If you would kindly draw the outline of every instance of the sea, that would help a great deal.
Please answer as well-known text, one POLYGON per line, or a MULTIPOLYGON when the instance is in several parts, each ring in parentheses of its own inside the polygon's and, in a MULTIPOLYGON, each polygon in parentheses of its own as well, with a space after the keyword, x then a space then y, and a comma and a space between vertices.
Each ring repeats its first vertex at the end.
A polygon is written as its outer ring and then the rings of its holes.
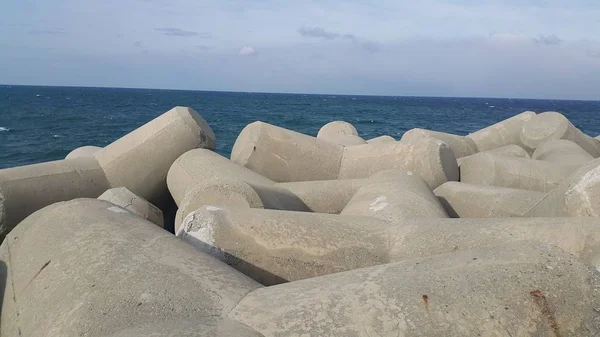
POLYGON ((291 94, 138 89, 76 87, 52 87, 0 85, 0 168, 5 168, 62 159, 73 149, 86 145, 105 146, 175 106, 188 106, 200 113, 212 128, 217 138, 217 152, 227 157, 240 131, 251 122, 262 121, 310 135, 316 135, 320 127, 331 121, 342 120, 352 123, 364 139, 387 135, 400 139, 404 132, 415 127, 465 135, 527 110, 539 112, 556 111, 563 113, 579 129, 592 136, 600 135, 600 101, 541 100, 531 99, 376 96, 313 94, 291 94))

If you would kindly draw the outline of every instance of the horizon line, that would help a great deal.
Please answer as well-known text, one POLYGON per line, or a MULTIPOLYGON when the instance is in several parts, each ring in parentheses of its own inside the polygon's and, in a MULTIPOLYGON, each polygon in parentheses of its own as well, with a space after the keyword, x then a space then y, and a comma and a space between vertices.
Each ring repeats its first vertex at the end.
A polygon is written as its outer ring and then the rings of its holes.
POLYGON ((571 101, 594 102, 600 102, 600 99, 578 99, 556 98, 538 98, 516 97, 501 97, 479 96, 437 96, 415 95, 393 95, 371 94, 328 93, 316 93, 294 92, 280 92, 258 91, 215 90, 197 89, 154 88, 144 87, 129 87, 107 86, 82 86, 72 85, 20 84, 12 84, 0 83, 0 86, 39 87, 49 88, 53 87, 62 88, 78 88, 101 89, 115 89, 138 90, 153 90, 176 91, 206 92, 221 93, 234 93, 257 94, 292 95, 312 95, 316 96, 320 95, 335 96, 351 96, 374 97, 392 97, 415 98, 449 98, 472 99, 498 99, 521 100, 535 100, 558 101, 571 101))

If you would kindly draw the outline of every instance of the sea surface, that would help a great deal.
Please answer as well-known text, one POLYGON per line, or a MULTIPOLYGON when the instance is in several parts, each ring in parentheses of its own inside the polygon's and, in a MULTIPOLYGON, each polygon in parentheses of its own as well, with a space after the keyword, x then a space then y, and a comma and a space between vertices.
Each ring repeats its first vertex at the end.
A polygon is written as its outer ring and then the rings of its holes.
POLYGON ((4 168, 53 160, 63 159, 72 149, 86 145, 104 146, 178 105, 191 107, 201 114, 212 128, 217 138, 217 151, 228 157, 238 134, 247 124, 259 120, 315 136, 322 125, 335 120, 344 120, 353 124, 363 138, 367 139, 382 135, 390 135, 399 139, 405 131, 417 127, 464 135, 527 110, 539 112, 552 110, 563 113, 581 130, 592 136, 600 135, 600 101, 535 100, 525 99, 402 97, 249 93, 139 89, 16 86, 0 85, 0 168, 4 168))

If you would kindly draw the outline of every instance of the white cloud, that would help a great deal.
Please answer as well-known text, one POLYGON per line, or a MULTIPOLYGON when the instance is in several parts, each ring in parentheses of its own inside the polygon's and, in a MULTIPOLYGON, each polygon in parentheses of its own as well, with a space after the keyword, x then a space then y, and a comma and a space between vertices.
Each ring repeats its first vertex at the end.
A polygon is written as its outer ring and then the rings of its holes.
POLYGON ((244 56, 248 55, 252 55, 256 53, 253 47, 249 46, 245 46, 239 51, 239 55, 243 55, 244 56))

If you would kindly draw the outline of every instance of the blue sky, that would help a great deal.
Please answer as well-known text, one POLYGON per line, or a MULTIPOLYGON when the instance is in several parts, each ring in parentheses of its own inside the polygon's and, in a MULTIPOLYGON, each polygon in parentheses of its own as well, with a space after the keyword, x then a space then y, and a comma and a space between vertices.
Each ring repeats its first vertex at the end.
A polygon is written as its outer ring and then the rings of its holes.
POLYGON ((510 97, 583 99, 600 99, 600 1, 554 0, 543 1, 489 0, 353 1, 197 0, 5 0, 0 3, 0 83, 17 84, 66 85, 248 91, 394 95, 510 97))

